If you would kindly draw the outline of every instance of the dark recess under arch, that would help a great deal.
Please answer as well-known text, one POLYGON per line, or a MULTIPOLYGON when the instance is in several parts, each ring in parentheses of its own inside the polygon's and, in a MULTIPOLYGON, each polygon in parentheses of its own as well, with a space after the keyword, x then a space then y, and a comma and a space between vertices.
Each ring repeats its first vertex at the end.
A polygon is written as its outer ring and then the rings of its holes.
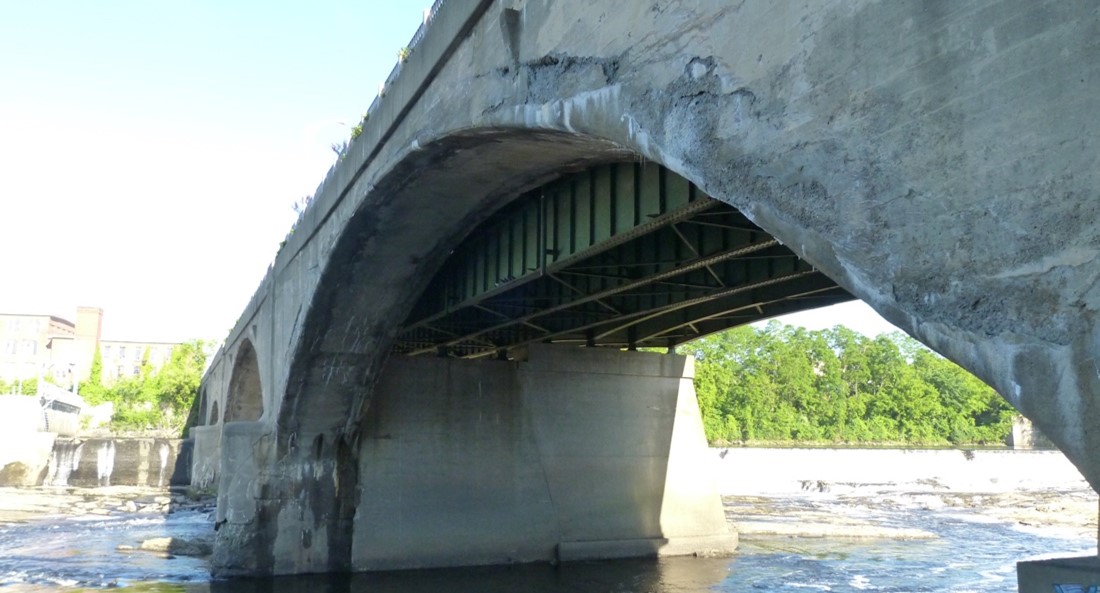
POLYGON ((251 342, 245 338, 238 349, 233 369, 226 403, 225 422, 238 421, 252 421, 259 420, 263 412, 262 391, 257 357, 251 342))

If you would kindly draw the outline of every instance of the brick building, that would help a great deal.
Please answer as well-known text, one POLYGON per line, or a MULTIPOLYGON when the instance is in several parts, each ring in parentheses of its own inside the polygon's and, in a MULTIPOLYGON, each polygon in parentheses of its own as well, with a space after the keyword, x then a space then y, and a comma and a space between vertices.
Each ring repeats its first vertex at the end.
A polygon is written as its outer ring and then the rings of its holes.
POLYGON ((76 323, 54 315, 12 314, 0 313, 0 379, 10 384, 29 379, 51 377, 59 384, 69 386, 74 377, 81 382, 87 380, 95 352, 99 348, 103 365, 102 380, 108 384, 122 377, 140 375, 143 363, 147 363, 153 371, 158 369, 170 359, 175 343, 108 340, 102 340, 103 309, 93 307, 77 307, 76 323))

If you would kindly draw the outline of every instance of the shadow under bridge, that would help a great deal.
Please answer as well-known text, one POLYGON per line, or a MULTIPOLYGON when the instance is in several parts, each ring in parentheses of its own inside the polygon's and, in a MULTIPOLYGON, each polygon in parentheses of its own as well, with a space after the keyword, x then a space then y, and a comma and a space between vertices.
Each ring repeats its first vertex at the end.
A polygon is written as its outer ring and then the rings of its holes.
POLYGON ((684 178, 655 163, 610 163, 565 176, 524 194, 486 220, 453 251, 413 309, 394 343, 394 353, 409 355, 432 354, 467 358, 516 356, 518 348, 537 341, 623 348, 670 347, 714 332, 784 314, 849 301, 855 298, 729 205, 714 199, 684 178))

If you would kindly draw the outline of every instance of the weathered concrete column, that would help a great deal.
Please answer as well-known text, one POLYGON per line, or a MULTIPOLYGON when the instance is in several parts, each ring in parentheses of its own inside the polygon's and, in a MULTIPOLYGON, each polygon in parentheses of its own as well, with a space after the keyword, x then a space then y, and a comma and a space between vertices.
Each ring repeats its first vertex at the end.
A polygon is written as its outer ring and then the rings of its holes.
POLYGON ((736 546, 736 535, 730 532, 714 482, 692 381, 692 361, 686 357, 570 347, 534 346, 527 362, 471 361, 431 358, 391 358, 376 391, 363 433, 359 459, 361 497, 355 519, 352 565, 357 570, 371 570, 699 553, 730 553, 736 546))
POLYGON ((197 488, 205 488, 212 485, 217 486, 218 470, 221 460, 221 449, 222 427, 218 425, 203 425, 189 428, 189 437, 194 441, 191 471, 191 485, 197 488))
POLYGON ((263 422, 226 422, 222 438, 215 541, 211 564, 213 575, 221 577, 350 572, 351 568, 348 558, 351 546, 353 502, 349 502, 357 491, 354 473, 342 471, 351 464, 346 442, 318 435, 300 444, 296 435, 280 446, 276 434, 263 422))
POLYGON ((261 511, 261 485, 271 440, 270 429, 260 422, 228 422, 222 429, 218 483, 218 499, 215 525, 216 535, 211 569, 215 575, 231 576, 241 574, 271 574, 272 568, 270 547, 275 543, 267 536, 261 511))

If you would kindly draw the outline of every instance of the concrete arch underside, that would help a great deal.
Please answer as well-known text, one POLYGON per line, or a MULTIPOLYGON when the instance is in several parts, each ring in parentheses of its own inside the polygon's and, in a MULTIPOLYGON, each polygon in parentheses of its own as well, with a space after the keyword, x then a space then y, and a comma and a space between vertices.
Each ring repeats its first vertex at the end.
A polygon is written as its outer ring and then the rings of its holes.
POLYGON ((245 339, 238 347, 230 379, 225 408, 225 422, 255 421, 260 419, 263 413, 263 399, 259 365, 256 353, 250 340, 245 339))
POLYGON ((1095 488, 1100 481, 1100 431, 1094 430, 1100 378, 1093 361, 1100 352, 1096 320, 1100 299, 1099 158, 1100 121, 1079 114, 1099 111, 1100 58, 1097 47, 1098 9, 1058 6, 1036 20, 1024 0, 965 6, 864 2, 732 6, 720 1, 663 7, 605 1, 577 5, 551 2, 483 3, 458 44, 447 47, 429 82, 389 128, 351 145, 272 273, 273 294, 298 294, 278 310, 288 323, 271 421, 248 436, 256 454, 240 478, 260 485, 261 497, 219 503, 219 549, 238 549, 223 572, 302 572, 351 569, 364 426, 397 329, 451 251, 486 218, 522 193, 567 173, 602 163, 647 160, 662 164, 737 210, 841 286, 914 336, 990 383, 1062 448, 1095 488), (1044 84, 1006 84, 1031 77, 1044 84))

